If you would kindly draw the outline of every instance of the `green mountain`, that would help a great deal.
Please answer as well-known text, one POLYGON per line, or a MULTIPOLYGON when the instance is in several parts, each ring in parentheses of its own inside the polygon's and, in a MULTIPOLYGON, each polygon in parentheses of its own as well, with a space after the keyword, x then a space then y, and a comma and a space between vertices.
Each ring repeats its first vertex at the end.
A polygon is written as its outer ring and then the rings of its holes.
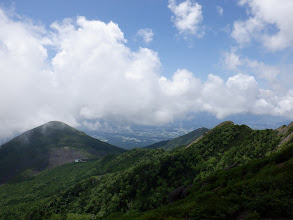
POLYGON ((0 147, 0 183, 3 183, 17 176, 21 178, 28 176, 32 176, 46 169, 58 166, 65 163, 72 162, 76 159, 84 159, 99 158, 112 153, 120 153, 125 152, 125 150, 103 142, 93 138, 61 122, 53 121, 28 131, 18 136, 0 147))
POLYGON ((187 147, 168 151, 161 149, 134 149, 118 155, 109 155, 98 160, 89 161, 84 163, 70 163, 42 172, 34 177, 21 182, 0 185, 0 219, 262 219, 293 219, 293 123, 275 130, 254 130, 244 125, 235 125, 231 122, 225 122, 206 133, 187 147))
POLYGON ((190 144, 198 138, 205 133, 209 131, 209 129, 205 128, 199 128, 189 133, 173 139, 171 140, 162 141, 145 147, 143 148, 150 149, 161 148, 165 150, 172 150, 176 148, 176 147, 183 146, 181 145, 187 146, 190 144))
POLYGON ((265 158, 250 161, 244 165, 229 169, 219 170, 200 181, 194 182, 192 185, 179 187, 170 193, 174 201, 158 208, 142 212, 132 212, 111 214, 107 219, 140 220, 163 219, 242 219, 250 220, 254 219, 293 219, 293 213, 293 142, 291 141, 287 147, 279 152, 271 155, 265 158))

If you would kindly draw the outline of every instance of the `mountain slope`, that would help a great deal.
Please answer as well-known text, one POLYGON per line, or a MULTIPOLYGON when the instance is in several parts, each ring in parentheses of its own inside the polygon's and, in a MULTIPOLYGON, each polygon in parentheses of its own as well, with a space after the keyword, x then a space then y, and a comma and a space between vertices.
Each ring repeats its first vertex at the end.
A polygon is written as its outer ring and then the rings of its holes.
POLYGON ((75 163, 67 164, 57 168, 49 170, 27 181, 15 184, 5 184, 0 187, 0 192, 2 199, 0 206, 0 218, 9 219, 103 219, 156 219, 235 219, 243 214, 248 213, 248 217, 283 218, 293 217, 293 186, 293 171, 292 167, 293 149, 292 129, 288 125, 281 130, 254 130, 244 125, 235 125, 231 122, 224 122, 208 132, 188 147, 180 148, 175 151, 165 151, 161 149, 136 149, 117 155, 110 155, 98 160, 82 164, 80 175, 71 174, 77 181, 65 182, 70 179, 70 172, 74 172, 75 163), (54 180, 50 180, 47 175, 54 176, 54 180), (283 145, 279 144, 286 139, 283 145))
POLYGON ((221 170, 200 181, 196 182, 187 190, 184 199, 183 193, 176 189, 180 193, 177 200, 157 209, 145 212, 140 212, 118 213, 110 215, 108 219, 142 220, 161 219, 293 219, 293 142, 291 141, 286 148, 277 153, 271 155, 266 158, 251 161, 244 165, 226 170, 221 170))
POLYGON ((20 174, 27 176, 33 175, 45 169, 58 166, 62 164, 74 161, 74 159, 85 159, 101 157, 111 153, 121 153, 126 151, 122 149, 95 139, 61 122, 52 121, 24 133, 18 136, 0 147, 0 183, 3 183, 20 174))
MULTIPOLYGON (((0 204, 0 219, 27 219, 24 217, 40 207, 46 206, 50 201, 62 192, 85 181, 90 181, 89 183, 94 185, 98 184, 93 177, 106 177, 111 173, 115 172, 117 173, 122 172, 135 164, 143 163, 147 160, 156 158, 164 155, 165 151, 154 149, 155 150, 133 149, 133 150, 120 154, 112 154, 97 160, 92 160, 85 163, 69 163, 50 169, 44 171, 32 178, 19 182, 0 185, 0 193, 1 197, 0 204)), ((39 217, 33 214, 32 219, 46 219, 46 217, 39 217)), ((89 215, 89 219, 91 219, 91 215, 89 215)))
POLYGON ((187 146, 199 137, 205 133, 209 131, 209 129, 205 128, 199 128, 189 133, 173 139, 171 140, 162 141, 145 147, 144 148, 148 149, 161 148, 165 150, 171 150, 179 146, 185 145, 186 146, 187 146))
MULTIPOLYGON (((150 156, 138 161, 134 159, 148 153, 149 149, 143 149, 127 152, 118 156, 115 160, 120 157, 128 158, 127 162, 132 165, 123 168, 118 172, 109 171, 103 175, 98 175, 84 180, 62 192, 49 203, 45 206, 40 207, 31 217, 35 215, 49 217, 53 215, 59 215, 62 213, 79 213, 85 215, 93 214, 98 218, 103 219, 112 213, 119 212, 143 212, 149 210, 155 209, 167 204, 170 200, 170 194, 179 189, 185 190, 188 186, 202 181, 207 178, 215 172, 223 169, 228 170, 234 167, 240 167, 258 158, 267 157, 274 152, 282 138, 279 136, 279 132, 275 130, 254 130, 244 125, 235 125, 231 122, 225 122, 205 134, 200 140, 186 148, 182 148, 175 151, 165 151, 158 149, 154 149, 150 156), (161 152, 156 154, 153 152, 161 152)), ((110 164, 118 166, 123 166, 123 161, 110 164)))

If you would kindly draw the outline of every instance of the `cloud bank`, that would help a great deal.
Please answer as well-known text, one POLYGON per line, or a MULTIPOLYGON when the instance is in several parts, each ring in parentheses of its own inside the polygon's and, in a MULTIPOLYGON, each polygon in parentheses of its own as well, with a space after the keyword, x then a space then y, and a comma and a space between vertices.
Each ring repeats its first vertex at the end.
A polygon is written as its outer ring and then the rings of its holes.
POLYGON ((224 80, 217 76, 210 74, 207 80, 203 82, 187 69, 178 69, 171 78, 164 77, 161 71, 161 64, 158 55, 155 51, 145 48, 139 48, 136 52, 126 46, 126 40, 123 33, 117 24, 112 22, 106 23, 96 20, 88 20, 84 17, 78 17, 74 19, 66 19, 61 22, 54 22, 49 29, 35 25, 30 22, 22 21, 7 15, 4 11, 0 9, 0 98, 1 102, 0 115, 0 138, 7 138, 17 133, 51 120, 61 120, 74 126, 83 125, 89 125, 92 129, 99 126, 100 119, 121 123, 129 123, 145 125, 159 125, 183 118, 190 113, 204 111, 209 112, 220 118, 233 114, 242 113, 281 115, 293 119, 293 90, 281 92, 261 89, 253 76, 239 73, 224 80), (91 124, 92 120, 97 123, 91 124))

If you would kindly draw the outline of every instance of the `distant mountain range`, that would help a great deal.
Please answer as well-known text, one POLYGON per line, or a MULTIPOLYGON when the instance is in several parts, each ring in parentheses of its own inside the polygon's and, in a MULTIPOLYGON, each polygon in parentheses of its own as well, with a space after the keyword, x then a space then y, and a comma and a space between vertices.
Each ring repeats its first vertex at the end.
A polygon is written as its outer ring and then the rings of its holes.
MULTIPOLYGON (((99 127, 94 130, 89 130, 86 126, 80 127, 81 130, 95 138, 106 141, 111 144, 128 150, 135 148, 148 146, 161 141, 170 140, 174 138, 185 134, 198 128, 205 127, 210 129, 223 122, 223 119, 218 119, 213 115, 206 113, 196 113, 190 118, 180 121, 174 121, 174 122, 159 126, 149 126, 129 125, 125 125, 104 120, 99 120, 99 127)), ((266 116, 243 114, 238 114, 225 118, 225 120, 233 121, 236 124, 245 124, 253 129, 275 129, 285 124, 289 124, 291 122, 285 118, 274 116, 266 116)))
MULTIPOLYGON (((107 145, 112 151, 100 154, 96 160, 88 160, 82 163, 69 163, 44 170, 33 177, 24 179, 16 179, 15 181, 0 185, 0 219, 122 219, 143 219, 147 220, 154 219, 293 219, 293 123, 281 127, 277 129, 254 130, 245 125, 236 125, 230 121, 226 121, 208 131, 202 130, 202 134, 184 146, 180 145, 172 150, 165 150, 160 147, 153 149, 135 149, 127 151, 107 145)), ((78 149, 81 145, 83 150, 78 152, 92 152, 82 137, 87 135, 69 127, 66 136, 61 128, 55 129, 45 135, 40 126, 29 140, 37 142, 31 145, 38 149, 40 143, 45 143, 49 150, 40 155, 46 155, 53 147, 46 140, 55 140, 58 149, 69 146, 73 149, 78 149)), ((19 146, 29 146, 18 139, 11 147, 20 160, 19 146)), ((156 145, 167 146, 168 142, 156 145)), ((96 158, 97 154, 91 153, 92 158, 96 158)), ((61 123, 57 123, 61 127, 65 125, 61 123)), ((83 154, 89 158, 89 153, 83 154)), ((188 140, 185 136, 182 140, 188 140)), ((34 169, 38 168, 36 163, 34 169)))
POLYGON ((56 167, 65 163, 72 162, 76 159, 83 159, 100 158, 109 154, 126 152, 125 150, 93 138, 61 122, 53 121, 23 133, 0 147, 0 183, 3 183, 14 177, 18 176, 19 178, 27 176, 32 176, 48 168, 56 167))

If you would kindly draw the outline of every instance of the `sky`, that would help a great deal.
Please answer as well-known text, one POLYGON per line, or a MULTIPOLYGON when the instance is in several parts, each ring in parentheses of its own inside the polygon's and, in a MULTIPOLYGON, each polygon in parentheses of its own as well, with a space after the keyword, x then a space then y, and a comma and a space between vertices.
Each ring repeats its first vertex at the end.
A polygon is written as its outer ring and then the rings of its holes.
POLYGON ((93 130, 101 127, 101 121, 122 124, 161 126, 176 121, 183 120, 197 113, 208 113, 220 119, 239 114, 282 117, 293 121, 293 61, 293 0, 152 0, 143 1, 131 0, 91 0, 81 1, 73 0, 51 1, 26 0, 0 1, 0 97, 1 102, 0 115, 0 139, 11 137, 17 133, 52 120, 59 120, 76 127, 83 126, 93 130))

